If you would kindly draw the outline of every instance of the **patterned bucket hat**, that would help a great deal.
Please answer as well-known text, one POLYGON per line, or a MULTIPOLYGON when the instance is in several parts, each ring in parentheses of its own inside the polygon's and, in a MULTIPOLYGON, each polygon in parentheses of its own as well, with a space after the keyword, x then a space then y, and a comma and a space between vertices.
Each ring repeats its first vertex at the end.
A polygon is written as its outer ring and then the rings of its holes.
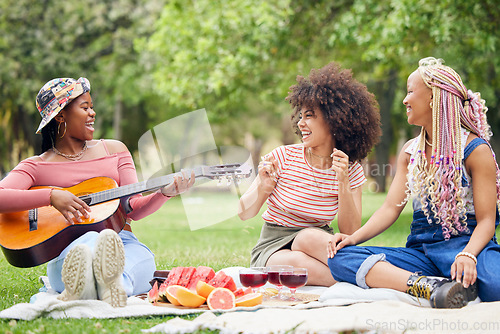
POLYGON ((41 129, 45 126, 68 104, 79 96, 90 91, 90 82, 85 77, 81 77, 77 80, 70 78, 59 78, 53 79, 46 83, 40 90, 36 97, 36 106, 41 115, 42 120, 36 132, 36 133, 40 133, 41 129))

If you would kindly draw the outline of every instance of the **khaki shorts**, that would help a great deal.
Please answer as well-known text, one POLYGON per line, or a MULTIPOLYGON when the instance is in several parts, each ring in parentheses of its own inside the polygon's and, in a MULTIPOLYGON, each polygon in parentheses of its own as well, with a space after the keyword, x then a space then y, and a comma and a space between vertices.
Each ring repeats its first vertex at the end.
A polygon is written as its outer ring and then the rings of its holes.
MULTIPOLYGON (((270 256, 281 249, 291 249, 291 246, 294 239, 299 232, 305 228, 301 227, 296 227, 298 228, 279 226, 281 225, 271 224, 266 222, 262 228, 260 237, 256 245, 252 250, 251 255, 251 266, 265 266, 270 256)), ((319 229, 331 234, 335 234, 333 230, 330 226, 326 225, 321 227, 305 227, 308 228, 314 228, 319 229)))

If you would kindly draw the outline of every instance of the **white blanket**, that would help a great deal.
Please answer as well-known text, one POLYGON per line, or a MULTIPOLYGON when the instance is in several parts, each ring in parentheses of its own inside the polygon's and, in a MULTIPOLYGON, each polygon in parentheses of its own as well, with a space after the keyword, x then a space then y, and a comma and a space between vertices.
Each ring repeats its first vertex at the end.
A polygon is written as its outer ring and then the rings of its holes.
POLYGON ((500 333, 500 321, 498 317, 500 310, 500 302, 490 303, 479 303, 467 306, 461 309, 436 309, 413 306, 400 301, 387 300, 368 303, 358 303, 347 306, 326 307, 310 309, 262 309, 252 312, 231 312, 216 316, 211 313, 204 313, 191 321, 179 318, 175 318, 142 332, 149 333, 157 332, 166 333, 190 333, 201 329, 219 330, 224 334, 250 333, 269 334, 292 332, 296 334, 309 333, 334 333, 348 331, 376 333, 500 333))
MULTIPOLYGON (((180 315, 201 313, 201 315, 192 321, 175 318, 145 331, 153 332, 182 333, 192 332, 198 329, 217 329, 224 333, 281 333, 295 328, 298 333, 352 330, 364 331, 381 329, 398 332, 414 327, 418 330, 432 328, 428 332, 446 332, 447 325, 453 333, 460 329, 486 326, 489 320, 486 314, 500 314, 500 303, 477 303, 458 310, 442 310, 430 309, 428 300, 417 300, 407 294, 388 289, 363 289, 347 283, 338 283, 331 287, 302 287, 297 292, 320 294, 319 300, 305 304, 275 307, 261 305, 251 308, 235 308, 217 316, 210 311, 199 309, 185 309, 155 306, 148 302, 136 297, 129 297, 125 308, 114 308, 104 302, 96 300, 82 300, 63 302, 57 299, 58 294, 49 288, 46 277, 43 281, 48 289, 33 296, 30 303, 17 304, 0 312, 0 318, 31 320, 41 317, 54 318, 104 318, 137 317, 155 315, 180 315)), ((223 269, 227 274, 233 277, 237 286, 241 286, 237 273, 238 267, 223 269)), ((496 331, 500 331, 500 320, 497 327, 496 331)), ((496 325, 490 321, 491 327, 496 325)))
MULTIPOLYGON (((185 309, 154 306, 150 303, 137 297, 129 297, 125 308, 114 308, 104 302, 96 300, 80 300, 63 302, 57 299, 58 294, 50 288, 47 277, 42 277, 41 281, 47 291, 38 293, 32 297, 30 303, 21 303, 4 310, 0 311, 0 318, 7 318, 27 320, 32 320, 39 317, 58 318, 104 318, 135 317, 151 315, 181 315, 206 312, 206 310, 198 309, 185 309)), ((407 294, 388 289, 363 289, 348 283, 338 283, 331 287, 308 287, 299 288, 298 292, 321 295, 318 301, 292 306, 280 306, 280 308, 301 309, 318 308, 329 306, 349 305, 355 303, 383 300, 398 300, 409 304, 425 306, 429 306, 428 300, 417 300, 407 294)), ((237 287, 241 287, 238 273, 239 267, 230 267, 222 270, 234 279, 237 287)), ((230 311, 249 310, 255 310, 261 308, 271 308, 270 306, 261 305, 251 308, 236 308, 230 311)), ((264 287, 273 285, 268 284, 264 287)))

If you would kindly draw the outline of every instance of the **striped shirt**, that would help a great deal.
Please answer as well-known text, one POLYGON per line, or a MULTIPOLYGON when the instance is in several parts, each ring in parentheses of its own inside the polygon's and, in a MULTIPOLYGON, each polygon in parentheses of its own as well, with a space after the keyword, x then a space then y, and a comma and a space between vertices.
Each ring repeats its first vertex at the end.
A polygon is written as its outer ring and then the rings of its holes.
MULTIPOLYGON (((274 190, 267 199, 267 208, 261 217, 268 223, 289 227, 308 227, 329 225, 335 217, 338 211, 338 182, 335 172, 331 169, 323 170, 312 167, 305 158, 305 148, 302 143, 293 145, 281 146, 268 153, 278 162, 277 175, 277 183, 274 190)), ((360 186, 367 181, 362 166, 357 162, 349 163, 348 174, 351 190, 360 186)))

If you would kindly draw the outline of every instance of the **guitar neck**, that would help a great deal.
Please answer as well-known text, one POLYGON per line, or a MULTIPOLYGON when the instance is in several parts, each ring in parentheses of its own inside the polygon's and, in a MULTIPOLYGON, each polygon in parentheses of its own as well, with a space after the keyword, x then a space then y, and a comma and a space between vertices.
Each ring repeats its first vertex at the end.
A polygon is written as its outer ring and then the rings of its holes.
MULTIPOLYGON (((132 184, 127 185, 81 196, 80 198, 89 205, 94 205, 113 200, 149 191, 156 190, 173 182, 175 176, 182 176, 183 175, 179 172, 132 184)), ((231 164, 210 166, 199 166, 187 171, 190 175, 193 171, 195 178, 204 177, 211 179, 234 178, 240 179, 251 175, 251 168, 238 163, 231 164)))
MULTIPOLYGON (((149 191, 153 191, 172 183, 176 175, 181 175, 181 173, 174 173, 144 181, 127 185, 98 192, 79 197, 90 206, 98 204, 116 199, 130 196, 149 191)), ((202 167, 192 168, 195 173, 195 177, 199 177, 202 176, 202 167)))

